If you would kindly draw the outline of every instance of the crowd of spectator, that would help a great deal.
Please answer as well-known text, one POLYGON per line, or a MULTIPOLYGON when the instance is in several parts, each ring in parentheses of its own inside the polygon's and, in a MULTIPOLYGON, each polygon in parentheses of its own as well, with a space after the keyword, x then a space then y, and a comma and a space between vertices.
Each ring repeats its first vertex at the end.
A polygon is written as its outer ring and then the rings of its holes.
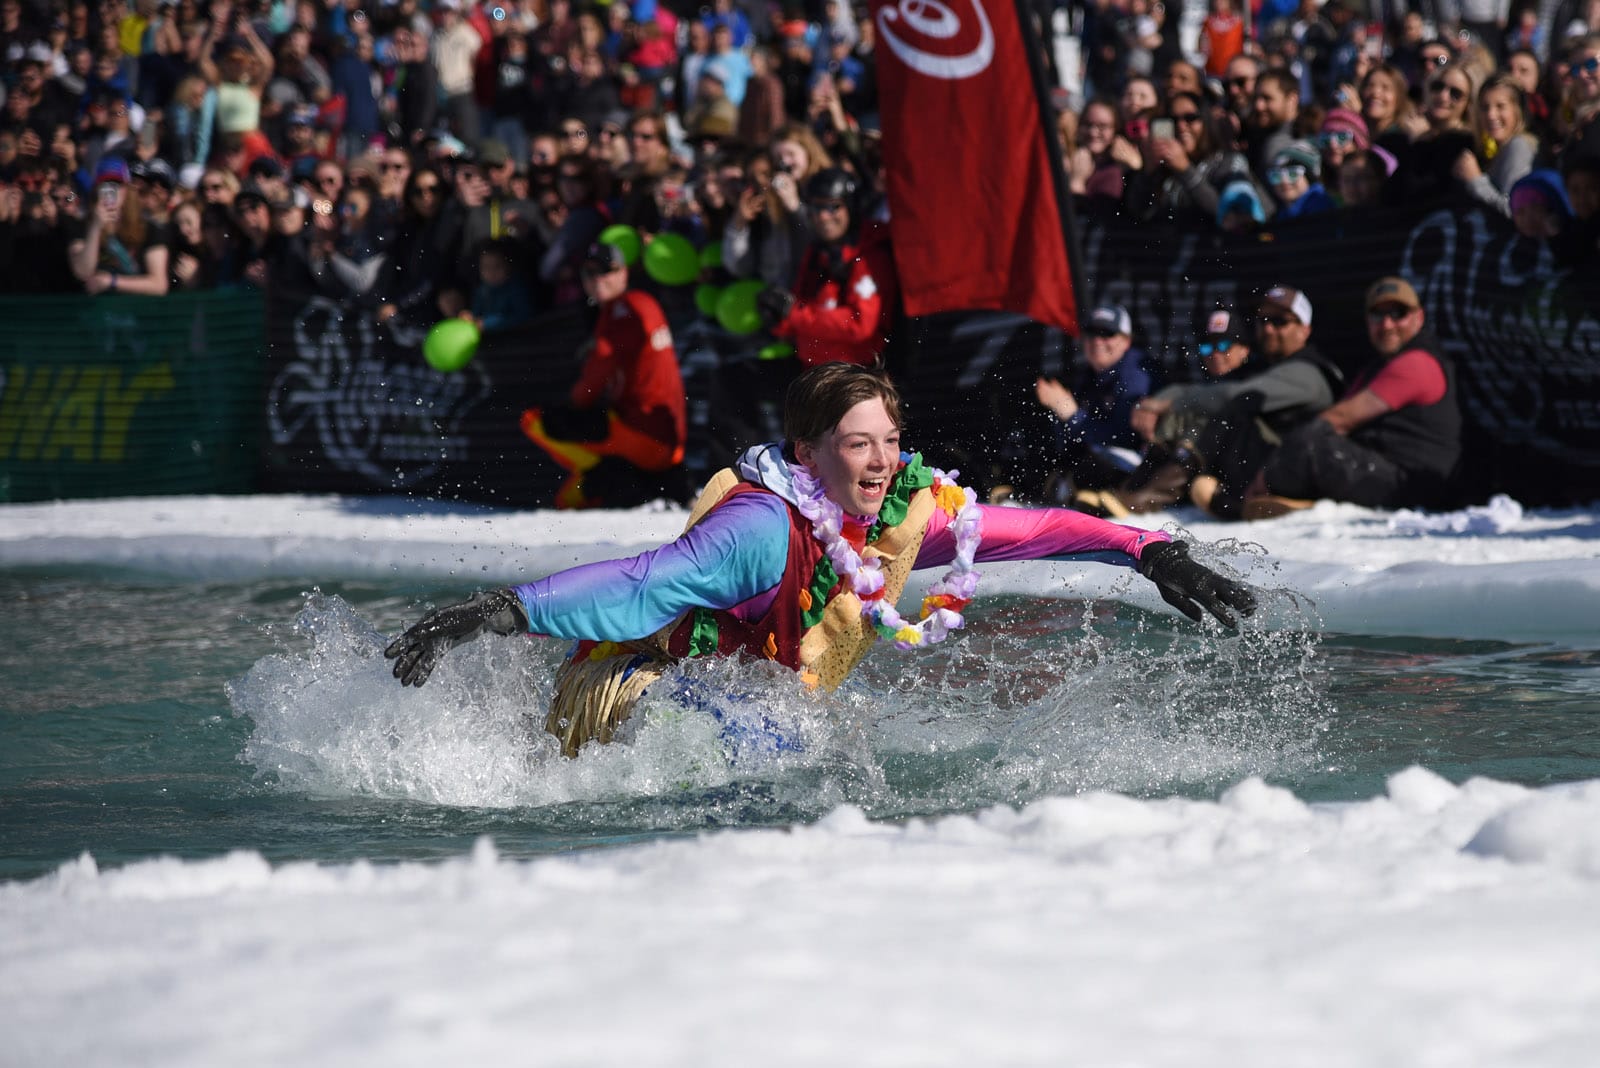
MULTIPOLYGON (((837 165, 858 176, 869 213, 879 190, 872 18, 841 0, 715 0, 709 8, 636 0, 579 7, 557 0, 302 0, 3 0, 0 4, 0 190, 7 291, 140 292, 279 282, 337 294, 421 322, 475 307, 489 248, 496 323, 583 299, 576 269, 593 238, 612 222, 726 246, 728 271, 791 287, 807 241, 797 191, 815 172, 837 165)), ((1245 18, 1231 0, 1212 0, 1196 42, 1180 43, 1178 7, 1145 0, 1098 0, 1077 10, 1084 98, 1061 111, 1057 129, 1071 186, 1090 210, 1244 230, 1278 219, 1457 192, 1477 199, 1575 263, 1592 258, 1600 192, 1600 3, 1483 2, 1405 10, 1364 0, 1264 0, 1245 18)))
MULTIPOLYGON (((719 282, 752 277, 769 285, 760 320, 780 338, 809 322, 806 299, 878 298, 865 331, 795 340, 803 359, 875 359, 893 315, 892 265, 882 244, 883 184, 870 13, 843 0, 713 0, 707 7, 663 0, 377 0, 79 0, 0 0, 0 284, 5 291, 151 294, 240 285, 335 296, 383 321, 421 326, 464 315, 493 330, 587 299, 583 269, 602 230, 624 224, 647 240, 669 231, 721 254, 708 260, 719 282)), ((1231 0, 1210 0, 1197 40, 1181 41, 1182 7, 1148 0, 1093 0, 1070 10, 1083 61, 1055 125, 1065 173, 1082 211, 1245 234, 1267 223, 1431 198, 1469 198, 1550 247, 1558 265, 1591 263, 1600 233, 1600 0, 1429 0, 1415 8, 1369 0, 1262 0, 1246 13, 1231 0)), ((1039 394, 1067 427, 1084 427, 1091 411, 1058 382, 1039 394)), ((1121 330, 1085 344, 1086 366, 1118 349, 1121 330)), ((1088 442, 1067 431, 1054 447, 1081 457, 1088 442)), ((1119 445, 1138 447, 1119 412, 1119 445)))

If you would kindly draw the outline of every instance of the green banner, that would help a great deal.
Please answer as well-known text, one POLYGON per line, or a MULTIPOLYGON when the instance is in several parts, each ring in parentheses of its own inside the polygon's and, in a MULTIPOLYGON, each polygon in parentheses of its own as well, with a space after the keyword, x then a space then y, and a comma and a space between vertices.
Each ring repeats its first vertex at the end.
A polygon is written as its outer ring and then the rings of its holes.
POLYGON ((259 292, 221 291, 154 298, 128 296, 0 298, 0 458, 0 501, 139 495, 243 492, 252 490, 259 461, 260 396, 264 338, 263 303, 259 292))

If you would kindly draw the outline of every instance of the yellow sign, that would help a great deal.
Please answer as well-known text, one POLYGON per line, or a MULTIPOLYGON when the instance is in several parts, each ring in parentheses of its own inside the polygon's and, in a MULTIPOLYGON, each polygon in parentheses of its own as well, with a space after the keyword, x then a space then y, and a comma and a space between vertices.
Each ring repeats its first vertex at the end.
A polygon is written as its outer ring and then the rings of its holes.
POLYGON ((124 459, 128 431, 137 408, 147 398, 173 390, 175 383, 170 365, 164 362, 144 367, 126 378, 123 368, 112 365, 12 365, 0 390, 0 460, 49 462, 70 459, 76 462, 120 463, 124 459))

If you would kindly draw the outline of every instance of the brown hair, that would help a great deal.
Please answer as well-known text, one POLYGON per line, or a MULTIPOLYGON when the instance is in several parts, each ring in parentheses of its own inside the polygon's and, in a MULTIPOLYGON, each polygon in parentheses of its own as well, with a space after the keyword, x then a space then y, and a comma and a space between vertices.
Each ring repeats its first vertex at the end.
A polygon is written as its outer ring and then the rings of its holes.
POLYGON ((890 418, 897 427, 903 427, 898 391, 886 373, 877 367, 864 367, 848 363, 832 362, 812 367, 798 376, 788 388, 785 398, 783 417, 784 436, 787 442, 813 442, 836 427, 850 410, 863 401, 881 399, 890 418))

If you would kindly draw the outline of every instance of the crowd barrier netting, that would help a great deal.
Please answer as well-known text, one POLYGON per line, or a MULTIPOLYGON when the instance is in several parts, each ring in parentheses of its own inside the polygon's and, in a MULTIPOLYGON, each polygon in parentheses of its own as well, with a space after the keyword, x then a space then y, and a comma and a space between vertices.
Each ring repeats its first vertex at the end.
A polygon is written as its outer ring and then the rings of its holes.
MULTIPOLYGON (((71 297, 0 301, 8 323, 0 372, 0 494, 6 499, 259 490, 411 495, 525 506, 547 505, 563 473, 519 432, 521 411, 563 399, 579 368, 593 313, 584 307, 546 314, 524 327, 485 336, 476 358, 460 373, 436 373, 420 357, 424 325, 378 325, 370 312, 322 297, 274 296, 263 310, 260 296, 235 292, 149 298, 71 297)), ((1197 314, 1219 302, 1239 303, 1279 281, 1304 289, 1314 302, 1313 341, 1350 370, 1368 359, 1361 295, 1382 274, 1402 273, 1415 283, 1446 351, 1455 361, 1469 436, 1460 480, 1463 503, 1503 491, 1530 505, 1587 502, 1600 495, 1600 272, 1559 270, 1545 247, 1517 236, 1505 221, 1473 206, 1434 206, 1323 216, 1239 238, 1088 214, 1082 216, 1084 305, 1103 300, 1126 305, 1153 363, 1171 379, 1192 373, 1191 336, 1197 314)), ((998 479, 1046 428, 1031 388, 1039 373, 1058 373, 1074 355, 1074 343, 1059 332, 1005 313, 970 311, 901 322, 888 360, 906 395, 912 443, 981 486, 998 479)), ((735 337, 695 314, 690 286, 662 294, 683 367, 689 403, 691 480, 711 473, 744 444, 777 436, 783 388, 799 368, 795 359, 761 360, 766 338, 735 337)))

